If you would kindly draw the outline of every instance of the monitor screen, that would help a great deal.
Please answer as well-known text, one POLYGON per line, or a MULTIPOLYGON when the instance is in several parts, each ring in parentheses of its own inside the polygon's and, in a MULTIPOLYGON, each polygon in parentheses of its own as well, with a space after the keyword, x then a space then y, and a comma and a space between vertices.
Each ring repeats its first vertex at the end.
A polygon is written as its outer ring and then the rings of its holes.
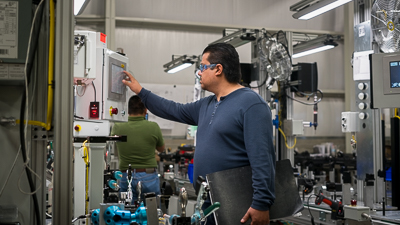
POLYGON ((390 88, 400 88, 400 61, 393 61, 391 62, 390 63, 390 88))
POLYGON ((125 102, 126 100, 126 93, 127 89, 125 85, 123 84, 122 80, 126 77, 125 73, 122 72, 127 69, 127 63, 119 59, 112 55, 109 56, 108 69, 108 73, 105 74, 105 79, 108 80, 108 94, 107 99, 110 100, 120 102, 125 102))
POLYGON ((126 75, 121 71, 125 70, 121 67, 114 64, 111 64, 112 81, 111 86, 111 92, 113 93, 120 94, 124 94, 125 89, 125 85, 122 82, 126 75))

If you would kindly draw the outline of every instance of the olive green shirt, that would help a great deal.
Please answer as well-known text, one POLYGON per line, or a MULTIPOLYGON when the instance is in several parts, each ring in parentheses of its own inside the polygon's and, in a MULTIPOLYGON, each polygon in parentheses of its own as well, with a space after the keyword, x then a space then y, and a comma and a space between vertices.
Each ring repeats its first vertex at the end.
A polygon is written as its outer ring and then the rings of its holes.
POLYGON ((164 145, 164 141, 162 135, 161 130, 157 123, 146 120, 144 116, 128 116, 128 122, 116 122, 112 128, 111 135, 127 135, 127 142, 117 142, 118 155, 119 159, 119 169, 123 172, 128 169, 130 163, 132 168, 154 168, 158 166, 155 157, 155 153, 156 147, 160 147, 164 145))

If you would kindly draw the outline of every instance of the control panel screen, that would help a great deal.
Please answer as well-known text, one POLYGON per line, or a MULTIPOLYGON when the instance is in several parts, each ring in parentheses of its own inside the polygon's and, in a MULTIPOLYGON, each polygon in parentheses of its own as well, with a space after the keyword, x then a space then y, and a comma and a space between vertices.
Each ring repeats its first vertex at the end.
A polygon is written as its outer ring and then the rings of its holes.
POLYGON ((121 67, 114 64, 111 64, 111 69, 112 77, 111 82, 112 80, 111 87, 111 92, 113 93, 120 94, 124 94, 125 89, 126 90, 125 86, 122 82, 126 75, 121 71, 125 70, 121 67))
POLYGON ((400 61, 396 61, 394 62, 390 62, 390 88, 400 88, 400 61))

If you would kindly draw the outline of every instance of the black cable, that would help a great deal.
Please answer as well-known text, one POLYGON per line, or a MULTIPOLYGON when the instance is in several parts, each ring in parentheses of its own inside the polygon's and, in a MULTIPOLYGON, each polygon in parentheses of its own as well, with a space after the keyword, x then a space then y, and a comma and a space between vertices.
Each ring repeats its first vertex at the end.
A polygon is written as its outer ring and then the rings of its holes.
POLYGON ((298 100, 287 95, 286 96, 286 97, 298 102, 305 105, 315 105, 319 103, 322 99, 323 97, 323 95, 322 90, 321 92, 318 88, 317 93, 318 91, 321 95, 320 99, 316 102, 312 103, 308 103, 298 100))
POLYGON ((286 44, 287 45, 283 44, 282 45, 285 49, 287 53, 287 54, 290 59, 291 65, 292 63, 292 58, 290 54, 289 53, 288 46, 287 48, 288 42, 288 41, 285 34, 282 30, 279 30, 278 32, 272 35, 272 37, 276 35, 276 38, 279 43, 279 34, 282 34, 283 35, 285 42, 286 40, 286 44))
MULTIPOLYGON (((41 25, 43 14, 43 5, 44 0, 42 0, 38 7, 37 12, 37 16, 32 23, 33 29, 32 28, 31 45, 27 48, 31 48, 27 56, 26 71, 26 81, 29 86, 30 77, 33 64, 32 65, 34 55, 35 55, 37 48, 39 33, 41 25)), ((25 145, 25 137, 24 130, 25 120, 24 116, 25 112, 26 96, 26 90, 24 87, 22 96, 20 114, 20 125, 19 123, 20 135, 21 149, 24 165, 27 160, 27 155, 25 145)), ((41 220, 38 201, 36 193, 32 194, 33 199, 37 225, 41 225, 41 220)), ((31 191, 33 193, 36 189, 34 185, 31 173, 26 165, 25 169, 31 191)))
POLYGON ((312 194, 308 197, 307 204, 308 208, 310 216, 311 216, 311 221, 312 225, 315 225, 314 220, 314 218, 310 210, 310 208, 309 201, 312 196, 318 196, 314 194, 312 194))
POLYGON ((316 92, 313 92, 309 93, 309 94, 298 90, 295 86, 289 86, 296 91, 297 94, 297 92, 303 94, 301 95, 310 96, 312 95, 316 92))
POLYGON ((252 87, 249 85, 250 88, 259 88, 265 85, 269 75, 267 74, 269 73, 266 73, 266 77, 264 81, 259 85, 255 87, 252 87))
POLYGON ((96 101, 96 89, 93 81, 92 80, 92 85, 94 89, 95 103, 96 101))

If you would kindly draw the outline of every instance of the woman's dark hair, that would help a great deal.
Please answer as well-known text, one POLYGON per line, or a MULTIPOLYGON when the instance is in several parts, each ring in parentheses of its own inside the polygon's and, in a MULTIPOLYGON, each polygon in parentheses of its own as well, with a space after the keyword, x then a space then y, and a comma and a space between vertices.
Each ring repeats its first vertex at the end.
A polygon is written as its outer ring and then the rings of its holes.
POLYGON ((143 114, 145 111, 145 107, 141 100, 139 96, 135 95, 129 99, 128 106, 128 114, 130 115, 134 115, 143 114))
POLYGON ((204 49, 203 53, 209 53, 207 60, 212 64, 221 64, 223 67, 223 71, 225 75, 228 82, 231 83, 239 83, 241 80, 241 72, 240 65, 239 56, 236 50, 232 45, 224 43, 213 44, 208 46, 204 49))

